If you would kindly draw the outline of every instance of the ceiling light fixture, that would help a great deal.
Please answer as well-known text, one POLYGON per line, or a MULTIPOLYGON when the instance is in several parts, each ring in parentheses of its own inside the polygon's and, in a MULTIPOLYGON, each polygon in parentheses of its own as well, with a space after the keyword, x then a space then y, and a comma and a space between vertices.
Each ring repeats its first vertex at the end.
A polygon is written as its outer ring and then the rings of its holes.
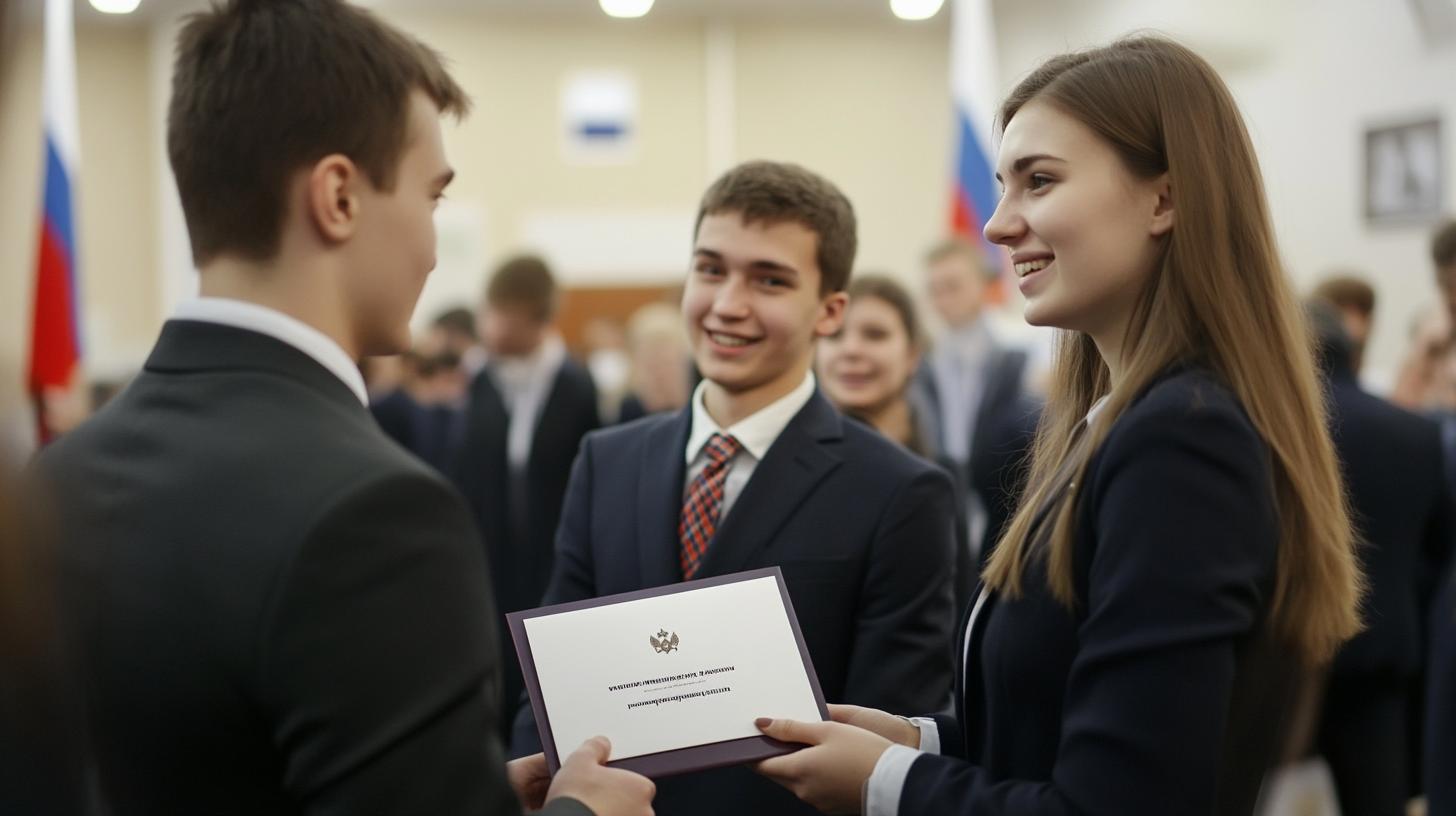
POLYGON ((97 11, 108 14, 127 14, 133 12, 138 8, 140 0, 90 0, 90 5, 97 11))
POLYGON ((654 0, 599 0, 600 7, 608 15, 615 18, 638 18, 647 14, 653 6, 654 0))
POLYGON ((890 0, 891 11, 900 19, 914 21, 923 20, 933 17, 942 7, 944 0, 890 0))

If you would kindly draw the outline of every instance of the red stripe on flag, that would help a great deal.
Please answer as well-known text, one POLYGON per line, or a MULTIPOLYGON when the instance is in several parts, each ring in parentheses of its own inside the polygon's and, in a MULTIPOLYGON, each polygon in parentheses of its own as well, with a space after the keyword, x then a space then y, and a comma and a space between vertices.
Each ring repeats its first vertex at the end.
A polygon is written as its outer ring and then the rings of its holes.
POLYGON ((38 396, 47 388, 66 388, 70 386, 75 368, 79 362, 78 331, 73 322, 75 294, 72 290, 69 252, 47 221, 43 221, 40 233, 40 256, 38 262, 33 316, 29 384, 31 393, 38 396))

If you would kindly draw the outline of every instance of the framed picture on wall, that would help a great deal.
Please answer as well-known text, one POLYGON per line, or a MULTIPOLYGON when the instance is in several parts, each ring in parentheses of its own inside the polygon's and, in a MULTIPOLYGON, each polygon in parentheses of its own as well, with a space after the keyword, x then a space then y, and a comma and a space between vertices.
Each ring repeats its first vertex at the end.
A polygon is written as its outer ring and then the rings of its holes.
POLYGON ((1440 217, 1443 200, 1443 163, 1440 119, 1432 117, 1416 121, 1368 128, 1365 135, 1365 214, 1368 221, 1375 224, 1428 222, 1440 217))

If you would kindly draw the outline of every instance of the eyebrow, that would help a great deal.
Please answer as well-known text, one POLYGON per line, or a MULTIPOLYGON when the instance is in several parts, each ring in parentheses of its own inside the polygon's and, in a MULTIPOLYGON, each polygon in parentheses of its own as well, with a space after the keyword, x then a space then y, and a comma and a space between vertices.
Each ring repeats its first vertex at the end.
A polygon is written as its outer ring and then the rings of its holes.
MULTIPOLYGON (((1050 154, 1041 153, 1024 156, 1017 159, 1012 163, 1011 170, 1013 174, 1020 174, 1028 167, 1035 162, 1041 160, 1047 160, 1065 163, 1065 160, 1050 154)), ((996 181, 1004 181, 1001 175, 998 171, 995 176, 996 181)))
MULTIPOLYGON (((773 272, 786 273, 797 277, 799 273, 795 268, 778 262, 766 259, 755 259, 748 264, 751 269, 761 272, 773 272)), ((694 256, 704 256, 712 260, 721 262, 725 260, 721 253, 711 249, 699 247, 694 250, 694 256)))

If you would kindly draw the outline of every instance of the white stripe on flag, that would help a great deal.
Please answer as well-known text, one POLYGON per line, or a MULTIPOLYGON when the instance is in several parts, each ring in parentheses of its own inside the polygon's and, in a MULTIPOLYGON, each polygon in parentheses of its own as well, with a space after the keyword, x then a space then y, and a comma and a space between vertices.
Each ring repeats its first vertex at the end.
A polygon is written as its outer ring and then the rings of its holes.
POLYGON ((80 159, 75 66, 75 55, 73 25, 73 0, 46 0, 45 13, 45 35, 43 114, 46 131, 54 141, 61 160, 73 180, 76 176, 80 159))
POLYGON ((994 162, 992 135, 995 111, 1000 102, 995 34, 990 0, 954 0, 951 23, 951 69, 950 86, 955 105, 968 116, 984 155, 994 162))

